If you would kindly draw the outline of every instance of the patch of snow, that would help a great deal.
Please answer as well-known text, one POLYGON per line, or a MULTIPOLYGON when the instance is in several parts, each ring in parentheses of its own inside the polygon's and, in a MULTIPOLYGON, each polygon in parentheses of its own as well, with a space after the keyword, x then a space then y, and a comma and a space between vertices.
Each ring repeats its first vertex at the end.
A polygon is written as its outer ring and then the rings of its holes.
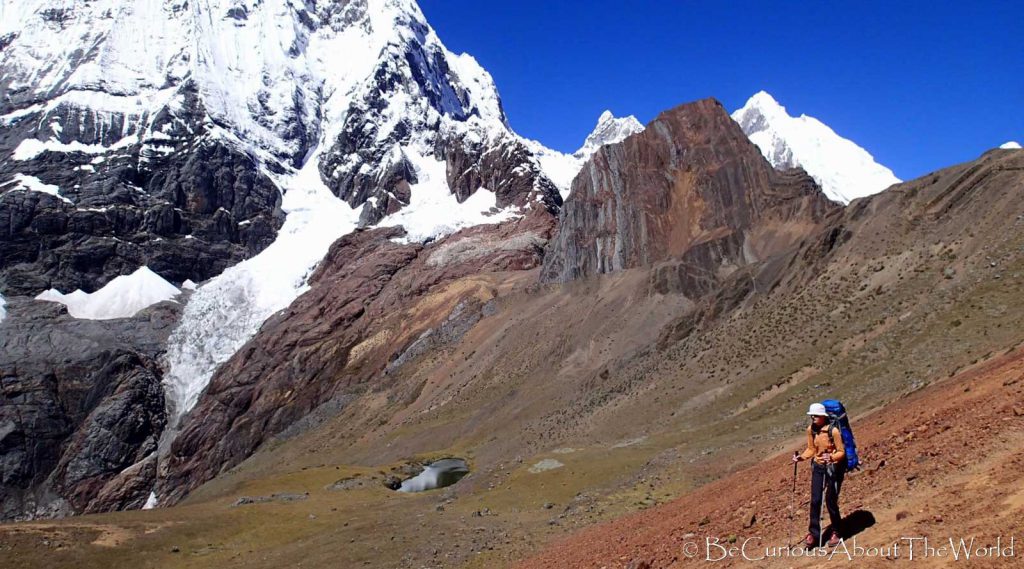
POLYGON ((59 186, 44 183, 36 177, 20 174, 15 174, 13 179, 19 186, 9 191, 32 191, 44 193, 54 196, 67 203, 72 203, 71 200, 61 195, 59 186))
POLYGON ((612 445, 610 448, 615 449, 624 448, 636 445, 645 441, 647 438, 646 436, 642 436, 618 442, 612 445))
POLYGON ((45 110, 46 106, 43 104, 37 104, 26 108, 17 110, 0 116, 0 123, 7 124, 11 124, 15 122, 19 119, 45 110))
POLYGON ((195 282, 190 279, 183 282, 181 288, 184 290, 188 290, 193 291, 197 290, 197 286, 195 282))
POLYGON ((420 242, 445 236, 467 227, 477 225, 503 222, 521 216, 515 207, 497 209, 495 193, 485 188, 479 189, 460 204, 446 183, 446 164, 430 156, 425 156, 409 148, 405 153, 417 168, 418 183, 411 186, 411 198, 408 206, 386 217, 377 224, 383 226, 402 225, 408 234, 399 241, 408 242, 420 242))
POLYGON ((62 143, 54 139, 43 141, 32 138, 23 140, 11 155, 14 160, 23 161, 31 160, 46 151, 64 153, 72 153, 99 154, 118 149, 129 147, 138 142, 138 136, 128 136, 108 147, 100 145, 89 145, 76 141, 68 143, 62 143))
POLYGON ((402 492, 420 492, 444 487, 453 484, 470 472, 465 461, 461 459, 448 458, 439 460, 427 465, 421 473, 402 482, 397 491, 402 492))
POLYGON ((0 323, 5 319, 7 314, 6 311, 6 300, 1 293, 0 296, 0 323))
POLYGON ((527 147, 536 157, 541 170, 557 187, 563 199, 567 198, 571 190, 572 181, 582 168, 585 161, 570 154, 566 154, 546 147, 537 141, 523 140, 527 147))
POLYGON ((749 99, 742 108, 731 115, 774 168, 780 169, 801 167, 818 182, 827 197, 837 202, 848 203, 854 199, 877 193, 901 181, 891 170, 877 163, 868 152, 851 141, 842 137, 817 119, 804 115, 793 117, 767 92, 760 91, 749 99))
POLYGON ((37 300, 58 302, 67 306, 69 314, 75 318, 95 320, 105 320, 132 317, 140 311, 159 302, 172 300, 180 294, 179 290, 147 267, 143 266, 131 274, 118 276, 94 293, 88 293, 78 290, 68 294, 64 294, 54 289, 47 290, 36 297, 37 300))
POLYGON ((143 510, 148 510, 156 508, 158 504, 158 500, 155 492, 151 491, 145 503, 142 507, 143 510))
POLYGON ((1022 148, 1021 144, 1015 141, 1009 141, 998 147, 1001 149, 1020 149, 1022 148))

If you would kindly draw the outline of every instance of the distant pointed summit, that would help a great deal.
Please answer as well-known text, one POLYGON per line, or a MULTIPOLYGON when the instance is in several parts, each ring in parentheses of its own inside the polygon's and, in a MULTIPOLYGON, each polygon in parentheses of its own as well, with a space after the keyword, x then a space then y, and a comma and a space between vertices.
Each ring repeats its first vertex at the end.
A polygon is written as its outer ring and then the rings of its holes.
POLYGON ((632 115, 617 119, 610 110, 605 110, 599 117, 595 128, 586 138, 583 145, 573 154, 567 154, 544 147, 540 142, 528 141, 529 148, 535 154, 544 173, 558 188, 563 199, 568 198, 573 180, 590 157, 602 146, 620 142, 629 136, 644 131, 644 126, 632 115))
POLYGON ((586 139, 582 147, 574 153, 575 157, 584 160, 588 158, 602 146, 619 142, 631 135, 644 130, 644 126, 632 115, 617 119, 610 110, 605 110, 599 117, 596 127, 586 139))
POLYGON ((829 127, 815 118, 804 115, 793 117, 771 94, 760 90, 740 109, 731 115, 773 166, 780 169, 802 167, 818 182, 829 198, 842 203, 879 192, 900 181, 891 170, 877 163, 868 152, 851 141, 838 135, 829 127))

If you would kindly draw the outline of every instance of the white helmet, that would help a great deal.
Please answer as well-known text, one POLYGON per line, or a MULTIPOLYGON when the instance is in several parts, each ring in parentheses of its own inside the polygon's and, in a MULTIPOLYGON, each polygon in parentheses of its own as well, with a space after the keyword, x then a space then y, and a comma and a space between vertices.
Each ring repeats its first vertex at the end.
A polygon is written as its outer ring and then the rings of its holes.
POLYGON ((810 405, 807 415, 814 416, 828 416, 826 409, 823 404, 819 403, 814 403, 810 405))

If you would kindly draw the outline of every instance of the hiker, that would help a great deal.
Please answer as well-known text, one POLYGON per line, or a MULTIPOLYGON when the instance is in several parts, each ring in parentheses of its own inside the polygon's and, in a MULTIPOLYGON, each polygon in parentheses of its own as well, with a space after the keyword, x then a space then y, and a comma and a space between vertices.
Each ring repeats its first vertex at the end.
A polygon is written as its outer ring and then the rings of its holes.
POLYGON ((825 406, 820 403, 813 403, 806 414, 812 417, 812 421, 807 430, 807 447, 801 454, 794 454, 793 461, 813 460, 811 484, 810 523, 805 542, 808 547, 818 547, 821 543, 821 508, 824 488, 824 499, 831 522, 831 531, 827 542, 830 547, 838 546, 840 542, 840 529, 841 517, 838 503, 839 493, 847 465, 845 448, 839 427, 831 424, 825 406))

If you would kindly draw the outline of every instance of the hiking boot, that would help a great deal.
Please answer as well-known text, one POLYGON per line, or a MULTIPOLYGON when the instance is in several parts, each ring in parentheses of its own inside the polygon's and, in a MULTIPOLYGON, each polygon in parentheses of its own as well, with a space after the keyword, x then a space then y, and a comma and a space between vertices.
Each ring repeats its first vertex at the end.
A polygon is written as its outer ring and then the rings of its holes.
POLYGON ((841 538, 837 531, 832 531, 829 539, 827 543, 829 547, 837 547, 841 542, 841 538))
POLYGON ((818 540, 812 533, 808 533, 804 540, 805 545, 809 548, 815 548, 818 544, 818 540))

